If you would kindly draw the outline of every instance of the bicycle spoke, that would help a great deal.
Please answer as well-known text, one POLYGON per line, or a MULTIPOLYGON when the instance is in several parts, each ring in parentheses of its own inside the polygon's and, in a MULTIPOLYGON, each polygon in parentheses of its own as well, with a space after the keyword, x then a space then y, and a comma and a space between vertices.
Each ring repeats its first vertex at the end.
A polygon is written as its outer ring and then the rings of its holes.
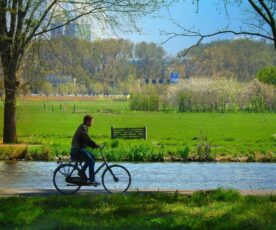
POLYGON ((60 173, 66 177, 67 175, 67 174, 60 171, 60 173))
POLYGON ((73 193, 79 190, 81 186, 72 183, 68 183, 67 181, 67 177, 78 177, 78 170, 74 165, 70 164, 64 164, 54 172, 53 181, 54 185, 59 192, 67 194, 73 193))
POLYGON ((64 175, 68 175, 65 170, 65 167, 62 167, 62 168, 64 172, 63 176, 64 175))

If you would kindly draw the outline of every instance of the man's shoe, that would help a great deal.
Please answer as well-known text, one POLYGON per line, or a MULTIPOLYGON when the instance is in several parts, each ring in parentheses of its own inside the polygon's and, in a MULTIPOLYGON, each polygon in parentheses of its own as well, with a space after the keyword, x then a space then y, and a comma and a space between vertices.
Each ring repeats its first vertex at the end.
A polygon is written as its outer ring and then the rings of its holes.
POLYGON ((87 178, 86 174, 84 172, 80 171, 78 172, 78 176, 82 177, 81 178, 86 180, 87 178))
POLYGON ((99 185, 100 185, 100 183, 96 181, 92 181, 88 180, 87 183, 89 185, 95 186, 95 187, 99 185))

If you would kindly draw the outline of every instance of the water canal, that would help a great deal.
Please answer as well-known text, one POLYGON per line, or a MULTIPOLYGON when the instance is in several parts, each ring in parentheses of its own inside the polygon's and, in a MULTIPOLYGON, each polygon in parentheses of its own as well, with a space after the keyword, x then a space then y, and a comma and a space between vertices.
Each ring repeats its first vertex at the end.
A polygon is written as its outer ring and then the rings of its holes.
MULTIPOLYGON (((247 190, 254 189, 276 189, 276 163, 199 163, 195 162, 189 163, 130 163, 124 162, 119 164, 121 164, 128 168, 132 176, 132 182, 131 189, 169 189, 178 190, 201 189, 213 189, 221 187, 247 190)), ((55 162, 36 162, 14 161, 0 161, 0 189, 7 188, 38 189, 49 189, 54 188, 52 181, 53 172, 57 165, 55 162)), ((100 181, 100 175, 96 175, 97 180, 100 181)), ((96 167, 100 164, 97 162, 96 167)))

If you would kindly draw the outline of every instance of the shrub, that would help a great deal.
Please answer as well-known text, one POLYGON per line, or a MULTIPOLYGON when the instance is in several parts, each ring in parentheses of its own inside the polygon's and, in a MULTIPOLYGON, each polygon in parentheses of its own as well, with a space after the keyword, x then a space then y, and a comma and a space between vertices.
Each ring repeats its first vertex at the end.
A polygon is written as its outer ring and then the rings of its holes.
POLYGON ((119 143, 119 140, 115 140, 111 142, 111 148, 115 148, 118 147, 119 143))
POLYGON ((146 161, 151 159, 151 157, 153 150, 150 146, 143 144, 139 144, 141 145, 137 145, 131 146, 128 150, 127 148, 126 156, 127 160, 132 161, 146 161))
POLYGON ((53 160, 53 156, 51 155, 51 151, 49 147, 45 146, 33 146, 28 149, 28 153, 26 157, 27 160, 46 161, 51 160, 53 160))
POLYGON ((271 67, 266 67, 259 71, 256 76, 257 76, 257 79, 262 82, 268 84, 276 85, 276 67, 274 66, 269 66, 271 67))
POLYGON ((179 157, 180 155, 181 160, 187 160, 188 158, 190 149, 189 148, 186 144, 179 152, 179 157))
POLYGON ((5 146, 1 146, 0 151, 0 159, 3 160, 13 160, 24 159, 26 158, 28 146, 26 145, 10 145, 5 146))
POLYGON ((212 191, 210 195, 210 198, 216 201, 231 202, 237 202, 241 197, 238 191, 233 189, 227 189, 219 188, 219 189, 212 191))
POLYGON ((249 83, 242 83, 234 80, 222 79, 218 79, 214 80, 201 78, 195 78, 187 81, 182 81, 177 85, 173 85, 168 88, 168 92, 165 101, 180 112, 192 111, 201 112, 210 112, 214 111, 223 113, 226 112, 241 111, 243 110, 253 112, 276 111, 276 90, 275 86, 266 84, 256 80, 249 83))
POLYGON ((211 156, 211 145, 208 140, 206 136, 202 134, 202 131, 200 131, 200 134, 198 138, 197 152, 197 156, 199 161, 207 161, 212 159, 211 156))
POLYGON ((191 110, 191 95, 187 92, 180 92, 178 96, 178 111, 180 112, 184 112, 190 110, 191 110))
POLYGON ((130 110, 145 111, 158 111, 159 109, 160 102, 160 98, 158 95, 154 94, 147 95, 143 94, 131 94, 130 99, 130 110))

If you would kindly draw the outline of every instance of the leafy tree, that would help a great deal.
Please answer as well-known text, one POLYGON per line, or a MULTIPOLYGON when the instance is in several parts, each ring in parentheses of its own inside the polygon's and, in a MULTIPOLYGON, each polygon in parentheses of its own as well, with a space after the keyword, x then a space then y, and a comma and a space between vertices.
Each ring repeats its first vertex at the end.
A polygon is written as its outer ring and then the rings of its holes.
POLYGON ((150 42, 151 43, 142 42, 137 44, 136 44, 134 52, 135 54, 135 59, 137 71, 137 77, 140 78, 152 78, 154 79, 159 78, 163 78, 164 77, 162 73, 163 67, 163 61, 165 57, 165 52, 163 48, 164 47, 159 46, 154 43, 150 42))
MULTIPOLYGON (((30 84, 33 92, 36 92, 44 81, 45 75, 53 75, 61 81, 59 76, 66 75, 76 79, 77 85, 85 85, 90 94, 94 92, 97 86, 92 86, 97 82, 111 86, 115 94, 121 90, 121 83, 130 84, 128 80, 130 76, 135 76, 135 66, 137 71, 142 71, 141 63, 137 57, 133 56, 135 49, 135 44, 123 39, 108 39, 92 41, 86 41, 78 39, 60 38, 52 40, 51 44, 45 41, 39 41, 34 46, 40 47, 28 54, 28 59, 23 61, 24 69, 22 76, 24 82, 30 84), (55 52, 53 55, 53 48, 55 52)), ((198 45, 185 56, 183 56, 184 50, 178 53, 179 58, 171 57, 166 57, 158 63, 159 68, 153 73, 149 72, 151 78, 157 78, 168 77, 171 71, 175 71, 179 72, 181 78, 200 76, 220 78, 220 77, 235 78, 242 81, 246 81, 254 78, 257 71, 265 66, 276 65, 276 58, 274 54, 273 46, 264 42, 243 39, 228 41, 216 41, 211 43, 198 45)), ((154 63, 147 68, 151 71, 154 63)), ((144 78, 141 72, 140 80, 144 78)))
POLYGON ((95 91, 96 91, 95 88, 95 83, 93 82, 89 82, 87 87, 87 91, 88 95, 95 95, 96 94, 95 91))
POLYGON ((257 73, 257 76, 258 80, 264 83, 269 84, 276 85, 276 67, 274 66, 270 66, 272 67, 266 67, 261 70, 257 73))
POLYGON ((110 85, 104 84, 102 89, 103 91, 103 95, 107 97, 111 94, 112 90, 112 89, 110 85))
POLYGON ((110 25, 107 29, 118 28, 126 28, 127 31, 135 25, 136 18, 151 12, 156 9, 159 5, 163 3, 163 0, 156 0, 152 1, 144 0, 103 0, 99 1, 87 0, 72 1, 52 0, 48 1, 42 0, 2 0, 0 3, 0 51, 1 63, 3 68, 5 93, 4 120, 3 143, 12 143, 16 142, 16 96, 20 83, 19 72, 22 65, 22 61, 27 50, 30 46, 34 38, 64 26, 74 21, 78 20, 82 17, 90 15, 90 20, 96 23, 110 25), (130 26, 121 27, 126 24, 130 26))
POLYGON ((51 41, 51 44, 45 42, 40 45, 40 49, 38 50, 39 62, 44 64, 38 67, 35 65, 25 68, 25 71, 31 72, 39 74, 59 75, 69 75, 76 79, 77 83, 84 85, 89 88, 89 82, 94 82, 96 80, 108 85, 116 86, 120 80, 126 80, 128 76, 134 72, 134 66, 129 62, 132 58, 132 53, 133 43, 123 39, 109 39, 97 40, 92 42, 74 38, 64 37, 66 38, 56 38, 51 41))
POLYGON ((137 83, 136 81, 135 83, 134 76, 129 76, 127 80, 128 81, 124 81, 124 80, 119 82, 118 86, 120 91, 123 95, 126 99, 131 92, 132 88, 132 87, 136 85, 137 83))
POLYGON ((54 88, 53 88, 52 84, 48 82, 44 82, 42 85, 41 90, 41 92, 45 94, 47 96, 48 96, 52 93, 53 93, 54 88))
POLYGON ((97 95, 98 98, 99 94, 103 94, 103 87, 104 89, 103 85, 104 84, 102 84, 98 82, 94 84, 94 86, 93 93, 97 95))
POLYGON ((254 78, 258 70, 268 65, 276 65, 276 57, 272 45, 257 41, 253 41, 246 39, 238 39, 240 40, 224 41, 217 41, 206 44, 201 44, 191 50, 185 56, 186 49, 178 53, 179 58, 181 59, 186 68, 185 69, 189 68, 189 75, 193 77, 196 76, 200 76, 217 78, 218 77, 235 78, 241 81, 247 81, 254 78))
POLYGON ((87 87, 86 89, 85 85, 79 85, 78 88, 78 93, 83 95, 83 97, 86 93, 87 95, 87 87))
POLYGON ((58 93, 61 95, 69 95, 70 93, 70 89, 69 89, 67 84, 63 84, 59 86, 58 89, 58 93))
POLYGON ((92 57, 91 57, 94 68, 95 75, 97 79, 104 84, 107 84, 115 86, 118 82, 119 78, 126 80, 129 74, 133 71, 129 65, 129 61, 132 57, 132 50, 133 44, 129 41, 121 39, 106 39, 104 40, 99 40, 92 43, 92 57))

